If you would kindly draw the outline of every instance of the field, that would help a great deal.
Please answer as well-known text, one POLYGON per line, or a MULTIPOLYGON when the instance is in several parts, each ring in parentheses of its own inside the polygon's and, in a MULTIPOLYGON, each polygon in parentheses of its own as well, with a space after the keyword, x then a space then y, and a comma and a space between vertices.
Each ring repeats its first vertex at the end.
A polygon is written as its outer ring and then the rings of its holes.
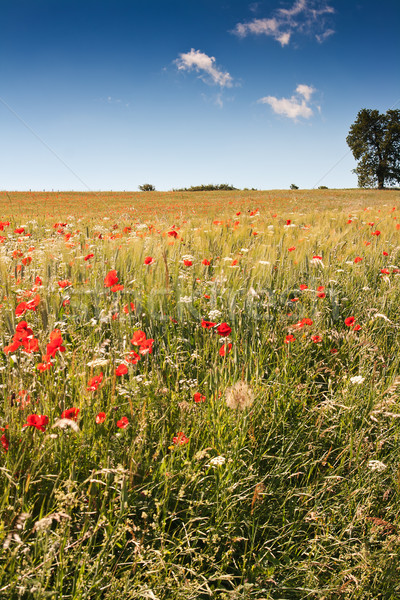
POLYGON ((105 600, 251 600, 394 600, 400 597, 400 310, 400 192, 365 190, 178 193, 0 193, 0 386, 3 401, 0 412, 1 523, 0 528, 0 599, 105 600))

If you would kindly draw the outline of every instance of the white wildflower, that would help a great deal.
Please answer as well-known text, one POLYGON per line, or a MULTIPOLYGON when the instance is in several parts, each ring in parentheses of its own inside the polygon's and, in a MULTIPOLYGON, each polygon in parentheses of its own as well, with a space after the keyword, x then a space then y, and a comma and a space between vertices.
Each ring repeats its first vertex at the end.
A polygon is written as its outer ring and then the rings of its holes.
POLYGON ((361 384, 365 379, 364 377, 360 376, 354 376, 350 378, 350 382, 354 384, 361 384))
POLYGON ((211 459, 209 463, 205 466, 220 466, 224 464, 226 460, 226 458, 225 457, 221 455, 222 456, 217 456, 211 459))
POLYGON ((387 467, 384 463, 378 460, 371 460, 368 462, 368 466, 372 471, 376 471, 380 472, 384 471, 387 467))

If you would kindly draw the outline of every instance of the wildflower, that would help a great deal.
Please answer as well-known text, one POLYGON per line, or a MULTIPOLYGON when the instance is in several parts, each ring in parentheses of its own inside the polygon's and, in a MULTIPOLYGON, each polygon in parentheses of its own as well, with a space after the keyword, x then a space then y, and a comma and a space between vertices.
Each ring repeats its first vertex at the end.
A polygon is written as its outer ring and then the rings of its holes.
POLYGON ((246 382, 242 381, 238 381, 236 384, 226 390, 226 403, 229 408, 243 410, 251 406, 254 400, 254 395, 252 389, 246 382))
POLYGON ((45 360, 37 365, 37 369, 42 372, 46 371, 51 369, 53 365, 50 360, 45 359, 45 360))
POLYGON ((89 254, 84 257, 85 262, 86 261, 87 261, 93 257, 94 257, 94 254, 92 253, 89 254))
POLYGON ((2 435, 0 438, 0 442, 5 452, 7 452, 9 448, 9 442, 6 436, 6 434, 2 434, 2 435))
POLYGON ((124 375, 128 373, 128 369, 126 365, 124 364, 122 364, 118 366, 115 372, 116 376, 120 376, 124 375))
POLYGON ((203 259, 202 264, 206 266, 209 266, 211 264, 209 260, 207 259, 203 259))
POLYGON ((101 383, 103 379, 103 373, 101 373, 98 375, 93 377, 88 383, 87 390, 90 391, 96 391, 101 383))
POLYGON ((290 344, 290 343, 295 341, 297 339, 291 334, 290 334, 286 336, 285 341, 286 344, 290 344))
POLYGON ((288 251, 291 252, 295 251, 296 248, 293 246, 291 247, 290 248, 289 246, 288 251))
POLYGON ((314 343, 318 343, 322 342, 322 337, 318 335, 313 335, 312 337, 311 335, 311 339, 314 343))
POLYGON ((220 336, 225 337, 229 336, 232 330, 228 324, 224 322, 217 327, 217 332, 220 336))
POLYGON ((207 321, 203 319, 202 319, 201 323, 201 327, 204 328, 209 329, 215 327, 216 323, 215 323, 211 321, 207 321))
POLYGON ((117 427, 121 429, 125 429, 129 425, 129 421, 127 417, 125 416, 124 416, 119 420, 117 422, 117 427))
POLYGON ((365 379, 364 377, 360 376, 354 376, 350 378, 350 382, 354 384, 361 384, 365 379))
POLYGON ((326 296, 325 292, 319 291, 321 292, 317 292, 317 297, 320 298, 325 298, 326 296))
POLYGON ((351 317, 347 317, 344 322, 345 322, 345 325, 349 327, 352 327, 355 322, 355 317, 353 316, 351 317))
POLYGON ((167 232, 169 237, 173 237, 175 240, 178 236, 178 235, 176 231, 172 230, 167 232))
POLYGON ((66 347, 62 346, 63 341, 60 329, 54 329, 50 334, 50 343, 46 347, 46 355, 47 361, 50 357, 54 357, 57 351, 64 352, 66 347))
POLYGON ((58 283, 59 287, 63 289, 72 285, 72 283, 70 281, 66 280, 59 280, 58 283))
POLYGON ((73 407, 63 411, 61 415, 61 419, 68 419, 76 421, 78 417, 80 410, 81 409, 73 407))
POLYGON ((140 360, 140 355, 133 351, 131 351, 127 356, 125 359, 125 361, 131 364, 137 364, 140 360))
POLYGON ((176 436, 173 437, 173 443, 177 445, 184 445, 188 443, 189 442, 189 438, 181 431, 179 432, 178 432, 176 436))
POLYGON ((124 305, 123 310, 123 311, 125 314, 129 314, 129 311, 135 311, 135 306, 133 302, 129 302, 131 303, 124 305))
POLYGON ((217 456, 212 458, 207 466, 220 466, 224 464, 226 460, 227 459, 223 456, 217 456))
POLYGON ((376 230, 373 232, 370 233, 375 236, 378 236, 382 233, 378 230, 376 230))
POLYGON ((111 287, 115 285, 116 285, 119 280, 117 276, 117 271, 115 270, 111 270, 106 276, 104 280, 104 286, 107 287, 111 287))
POLYGON ((308 286, 305 284, 300 284, 299 289, 302 291, 306 290, 307 288, 308 290, 308 286))
POLYGON ((154 341, 154 339, 147 339, 140 345, 139 349, 139 353, 140 355, 151 354, 152 352, 152 345, 154 341))
POLYGON ((229 354, 232 348, 232 343, 228 343, 226 346, 226 344, 220 347, 219 352, 220 356, 225 356, 229 354))
POLYGON ((139 346, 146 341, 146 335, 143 331, 139 330, 138 330, 136 331, 135 331, 131 340, 131 343, 134 345, 139 345, 139 346))
POLYGON ((154 263, 154 261, 153 257, 149 256, 147 256, 146 258, 145 256, 144 263, 145 265, 149 265, 153 263, 154 263))
POLYGON ((99 412, 96 417, 95 420, 96 423, 99 424, 103 423, 106 419, 106 414, 103 412, 99 412))
POLYGON ((205 401, 206 399, 206 397, 199 392, 196 392, 193 397, 194 401, 197 403, 201 403, 205 401))
POLYGON ((383 274, 390 274, 390 273, 389 269, 385 268, 384 268, 379 271, 383 274))
POLYGON ((368 468, 373 471, 377 471, 380 472, 384 471, 387 467, 384 463, 378 460, 369 460, 368 463, 368 468))
POLYGON ((48 417, 44 415, 30 414, 27 418, 27 423, 22 427, 27 427, 31 426, 43 432, 45 431, 45 428, 49 421, 48 417))
POLYGON ((192 266, 192 264, 193 264, 191 260, 184 260, 183 262, 185 266, 192 266))
POLYGON ((354 263, 356 264, 362 261, 363 259, 361 257, 357 256, 356 258, 355 256, 354 263))

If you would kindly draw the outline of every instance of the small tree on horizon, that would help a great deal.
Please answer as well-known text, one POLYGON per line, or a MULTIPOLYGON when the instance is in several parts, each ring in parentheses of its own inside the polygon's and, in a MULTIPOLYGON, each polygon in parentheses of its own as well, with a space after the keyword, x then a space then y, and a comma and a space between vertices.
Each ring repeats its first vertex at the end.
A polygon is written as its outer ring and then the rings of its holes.
POLYGON ((140 191, 156 191, 156 188, 152 184, 146 183, 142 185, 139 185, 138 187, 140 191))
POLYGON ((386 184, 400 183, 400 110, 389 110, 383 115, 377 110, 361 109, 355 121, 351 126, 346 141, 350 148, 355 159, 359 161, 358 165, 353 171, 358 177, 358 187, 373 187, 377 185, 378 189, 384 189, 386 184))

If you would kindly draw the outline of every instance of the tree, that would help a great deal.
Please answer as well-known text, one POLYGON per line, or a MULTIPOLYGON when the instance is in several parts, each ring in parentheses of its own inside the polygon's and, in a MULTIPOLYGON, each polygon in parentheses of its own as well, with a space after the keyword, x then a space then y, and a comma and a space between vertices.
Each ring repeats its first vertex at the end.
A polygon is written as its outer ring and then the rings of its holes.
POLYGON ((351 126, 346 140, 355 158, 359 163, 353 172, 357 174, 359 187, 373 187, 377 185, 379 189, 384 189, 386 184, 400 183, 400 110, 389 110, 384 114, 380 114, 377 110, 363 109, 359 111, 355 121, 351 126))
POLYGON ((146 183, 142 185, 140 185, 138 186, 140 191, 154 191, 157 189, 151 184, 146 183))

